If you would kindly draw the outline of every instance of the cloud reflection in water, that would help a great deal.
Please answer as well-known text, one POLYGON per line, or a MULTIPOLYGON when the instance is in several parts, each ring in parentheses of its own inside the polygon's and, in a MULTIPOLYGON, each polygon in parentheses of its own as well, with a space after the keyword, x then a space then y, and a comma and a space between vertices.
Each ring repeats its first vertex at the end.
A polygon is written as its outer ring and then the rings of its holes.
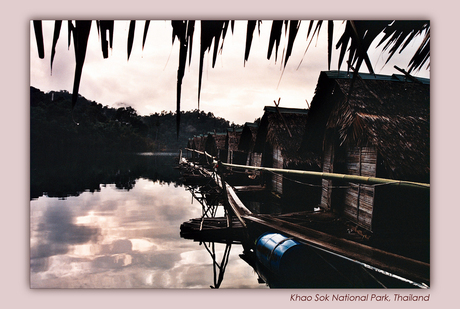
MULTIPOLYGON (((31 226, 30 253, 31 288, 209 288, 213 281, 212 259, 201 244, 180 238, 179 233, 179 225, 189 219, 201 216, 201 206, 197 203, 192 204, 190 194, 184 188, 171 185, 161 185, 145 179, 138 179, 133 189, 129 191, 119 190, 113 185, 102 186, 100 192, 86 192, 77 197, 69 197, 65 200, 61 199, 41 197, 30 203, 31 226)), ((235 246, 233 250, 222 287, 264 287, 257 283, 257 277, 249 266, 237 256, 243 249, 235 246)), ((216 244, 218 258, 222 255, 225 246, 216 244)))

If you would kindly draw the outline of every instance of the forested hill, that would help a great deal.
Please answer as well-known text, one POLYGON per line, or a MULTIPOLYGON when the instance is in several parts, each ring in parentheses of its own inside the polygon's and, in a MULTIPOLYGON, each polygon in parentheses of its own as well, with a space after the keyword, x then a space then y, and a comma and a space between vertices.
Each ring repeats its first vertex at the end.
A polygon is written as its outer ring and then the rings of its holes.
POLYGON ((80 150, 97 151, 122 151, 126 152, 165 151, 177 151, 181 148, 186 147, 188 139, 192 136, 212 131, 225 132, 229 128, 236 125, 222 118, 216 117, 211 113, 196 110, 192 111, 181 112, 179 138, 177 138, 176 123, 176 113, 164 111, 146 116, 141 116, 131 107, 112 108, 93 101, 88 100, 80 96, 75 107, 71 108, 71 93, 64 91, 45 93, 31 86, 30 90, 31 152, 55 152, 80 150))

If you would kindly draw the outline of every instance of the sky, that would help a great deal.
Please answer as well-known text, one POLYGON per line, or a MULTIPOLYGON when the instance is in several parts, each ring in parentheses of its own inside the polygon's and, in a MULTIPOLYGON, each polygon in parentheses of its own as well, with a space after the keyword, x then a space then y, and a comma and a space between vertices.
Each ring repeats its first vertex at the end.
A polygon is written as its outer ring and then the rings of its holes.
MULTIPOLYGON (((311 102, 320 72, 327 69, 327 49, 326 26, 321 30, 319 38, 315 37, 307 50, 309 42, 306 38, 309 21, 302 21, 294 46, 293 53, 283 73, 281 61, 286 42, 283 34, 276 62, 273 54, 271 59, 267 59, 268 40, 272 21, 266 20, 262 21, 259 35, 256 27, 248 62, 244 62, 244 55, 246 35, 246 20, 236 20, 233 34, 229 29, 225 40, 222 52, 218 56, 215 67, 212 69, 212 54, 205 54, 200 105, 198 105, 199 23, 196 25, 191 64, 187 66, 182 87, 181 110, 185 111, 199 109, 238 124, 250 122, 263 115, 264 106, 273 106, 275 101, 280 100, 280 107, 308 108, 308 102, 311 102)), ((137 20, 133 49, 129 59, 127 59, 127 41, 129 25, 129 20, 115 20, 113 49, 109 51, 109 59, 103 59, 96 24, 92 24, 79 92, 79 94, 90 100, 116 108, 126 106, 132 106, 140 116, 163 111, 176 111, 176 94, 179 47, 177 43, 172 44, 172 29, 170 20, 157 20, 151 21, 144 50, 142 50, 142 36, 145 21, 137 20)), ((65 90, 72 92, 75 65, 73 45, 68 50, 67 41, 67 23, 63 23, 52 70, 50 66, 51 45, 53 36, 54 21, 49 20, 44 22, 45 59, 38 58, 32 22, 30 26, 30 85, 45 92, 65 90)), ((376 74, 388 74, 401 73, 392 68, 395 64, 402 68, 406 69, 413 51, 419 44, 413 43, 407 50, 394 56, 394 60, 384 66, 385 54, 379 49, 371 48, 369 54, 376 74)), ((336 20, 335 25, 334 45, 344 27, 343 21, 336 20)), ((338 51, 334 49, 331 70, 338 70, 337 58, 338 51)), ((424 68, 412 75, 430 78, 430 72, 424 68)))

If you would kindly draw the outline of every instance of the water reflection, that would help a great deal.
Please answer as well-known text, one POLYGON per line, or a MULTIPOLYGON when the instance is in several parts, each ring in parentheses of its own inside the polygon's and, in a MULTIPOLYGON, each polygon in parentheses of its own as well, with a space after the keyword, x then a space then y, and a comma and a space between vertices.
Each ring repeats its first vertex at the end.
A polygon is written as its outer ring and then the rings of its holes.
POLYGON ((216 247, 215 249, 216 244, 213 242, 208 245, 205 242, 204 245, 206 249, 211 256, 213 260, 213 275, 214 283, 215 284, 210 287, 214 289, 220 288, 220 287, 222 283, 228 262, 228 258, 231 250, 231 242, 230 244, 226 244, 224 252, 222 258, 221 262, 219 263, 216 256, 216 247))
MULTIPOLYGON (((148 160, 144 157, 145 168, 141 169, 141 164, 109 169, 111 174, 100 175, 99 179, 107 179, 111 181, 98 180, 99 184, 97 188, 90 184, 92 189, 82 187, 77 190, 73 187, 68 190, 60 183, 61 189, 54 191, 50 188, 32 189, 30 191, 59 192, 58 196, 43 195, 33 198, 30 203, 30 285, 34 288, 208 288, 216 283, 214 275, 213 261, 205 247, 195 242, 181 238, 178 231, 181 223, 189 219, 201 216, 201 205, 192 203, 190 195, 179 183, 159 180, 164 179, 177 172, 169 165, 148 160), (125 175, 129 174, 131 186, 121 188, 114 180, 118 170, 125 175), (149 175, 156 179, 152 180, 149 175)), ((238 257, 239 248, 233 246, 234 252, 227 251, 224 244, 214 246, 214 256, 227 256, 228 262, 224 281, 219 282, 221 288, 252 288, 265 287, 257 283, 257 276, 252 269, 238 257)), ((104 170, 107 166, 98 168, 104 170)))

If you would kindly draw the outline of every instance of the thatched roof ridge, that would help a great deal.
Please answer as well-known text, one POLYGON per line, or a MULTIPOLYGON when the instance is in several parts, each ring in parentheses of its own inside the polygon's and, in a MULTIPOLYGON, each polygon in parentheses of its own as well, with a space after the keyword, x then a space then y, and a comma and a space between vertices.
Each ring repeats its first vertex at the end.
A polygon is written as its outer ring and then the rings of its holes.
POLYGON ((351 97, 347 97, 352 81, 352 73, 349 77, 333 72, 322 72, 319 79, 315 96, 312 102, 307 127, 308 132, 315 131, 316 137, 306 136, 302 145, 302 150, 318 148, 318 136, 324 136, 325 129, 331 129, 338 133, 338 140, 341 145, 347 144, 356 145, 374 145, 383 157, 386 170, 394 177, 405 177, 405 175, 418 175, 429 174, 429 125, 430 89, 429 80, 422 79, 420 83, 412 82, 396 75, 391 76, 360 74, 361 78, 354 81, 351 97))

